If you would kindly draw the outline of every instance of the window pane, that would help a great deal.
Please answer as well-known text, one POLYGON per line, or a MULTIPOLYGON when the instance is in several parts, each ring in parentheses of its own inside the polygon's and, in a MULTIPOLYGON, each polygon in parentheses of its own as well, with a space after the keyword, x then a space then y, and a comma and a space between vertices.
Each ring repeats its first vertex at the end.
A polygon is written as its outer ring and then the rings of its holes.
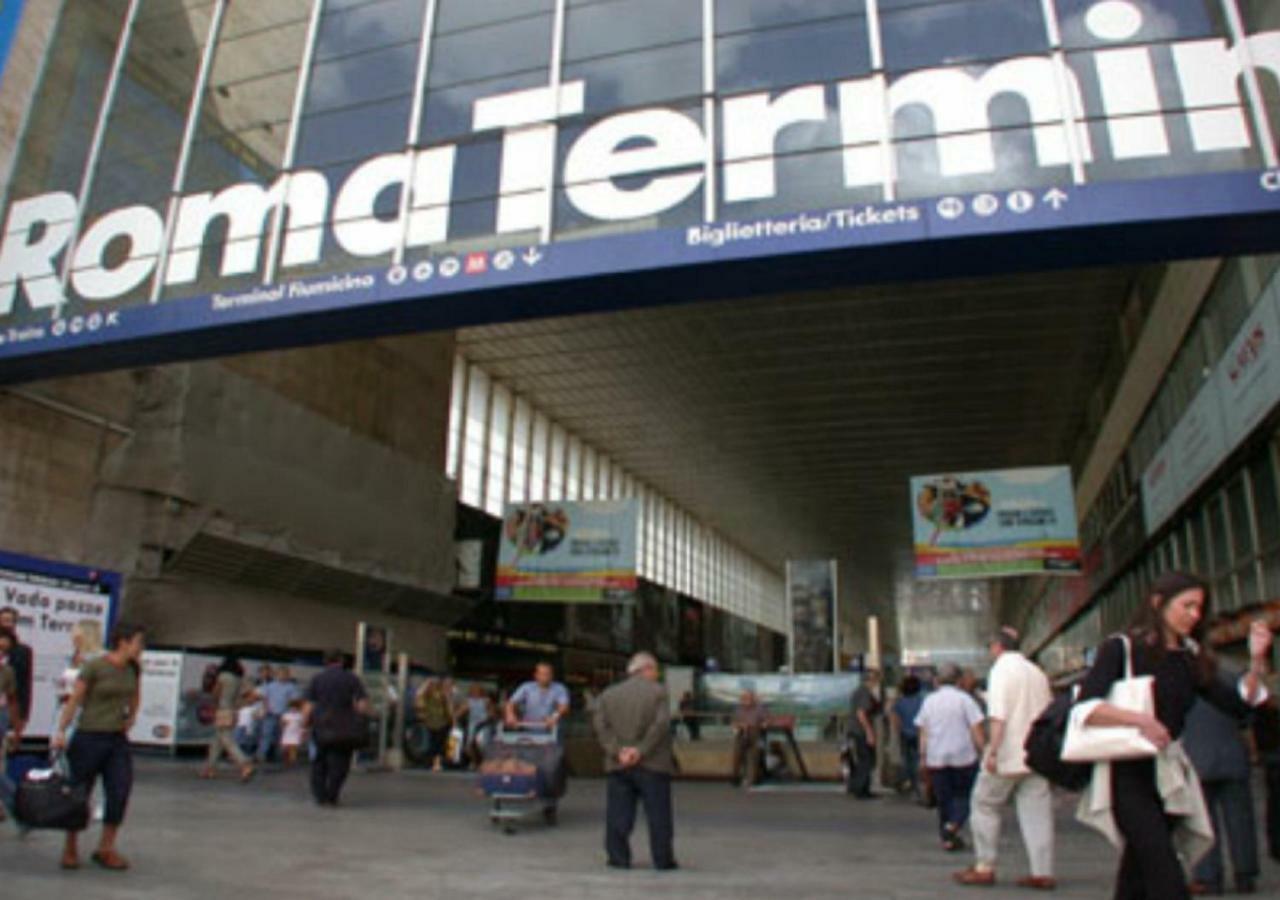
POLYGON ((522 398, 517 401, 513 426, 508 498, 510 503, 523 503, 527 498, 528 471, 529 463, 529 444, 532 426, 532 411, 528 402, 522 398))
POLYGON ((298 165, 319 166, 361 159, 406 146, 423 21, 424 5, 420 0, 383 0, 344 8, 326 9, 317 36, 315 56, 299 137, 298 165))
POLYGON ((575 436, 571 436, 568 443, 567 456, 565 498, 569 500, 577 500, 581 498, 582 474, 582 461, 583 449, 580 440, 575 436))
POLYGON ((490 2, 478 5, 490 7, 479 14, 471 9, 477 0, 444 0, 440 7, 429 72, 422 140, 427 144, 471 134, 473 109, 475 100, 548 84, 553 34, 552 0, 518 3, 525 15, 507 12, 490 2))
POLYGON ((1250 471, 1254 500, 1254 506, 1261 549, 1270 549, 1280 544, 1280 495, 1278 495, 1274 469, 1270 452, 1266 452, 1250 464, 1250 471))
POLYGON ((548 499, 554 501, 566 499, 565 486, 565 471, 567 440, 566 432, 557 425, 552 428, 550 451, 548 499))
POLYGON ((1207 504, 1207 525, 1209 532, 1209 558, 1212 572, 1216 576, 1221 575, 1229 569, 1230 561, 1230 547, 1227 520, 1220 495, 1214 495, 1207 504))
POLYGON ((548 467, 548 457, 550 433, 550 423, 546 416, 539 412, 534 417, 532 444, 532 462, 528 495, 529 501, 541 501, 547 499, 546 483, 548 467))
POLYGON ((1210 561, 1208 532, 1205 527, 1207 511, 1203 509, 1194 510, 1189 519, 1190 532, 1194 545, 1194 563, 1193 570, 1204 576, 1208 576, 1212 570, 1212 565, 1210 561))
POLYGON ((461 449, 462 427, 462 417, 465 400, 467 365, 462 357, 456 355, 452 380, 446 472, 447 477, 456 480, 461 449))
POLYGON ((595 449, 588 446, 584 451, 582 485, 582 496, 584 500, 595 500, 597 495, 596 471, 597 455, 595 449))
POLYGON ((1237 564, 1254 556, 1252 528, 1246 488, 1243 475, 1237 475, 1230 484, 1227 490, 1227 498, 1231 522, 1233 545, 1233 559, 1237 564))
POLYGON ((117 93, 109 117, 86 218, 91 221, 97 214, 133 204, 162 208, 170 193, 191 100, 211 21, 211 7, 188 9, 178 0, 153 0, 143 3, 133 33, 117 93), (157 62, 162 60, 163 68, 157 74, 157 62))
POLYGON ((499 384, 493 391, 489 446, 489 461, 487 479, 488 483, 484 503, 485 510, 493 515, 502 515, 506 496, 506 484, 512 404, 512 399, 509 389, 499 384))
POLYGON ((474 507, 480 507, 483 490, 483 477, 488 431, 488 411, 490 382, 487 373, 474 366, 470 368, 469 392, 463 453, 461 488, 460 495, 462 502, 474 507))
POLYGON ((819 22, 798 24, 717 38, 716 48, 717 90, 724 93, 734 93, 756 90, 778 90, 787 86, 836 81, 870 73, 870 41, 865 16, 854 15, 819 22))
POLYGON ((951 65, 971 60, 993 60, 1019 55, 1045 52, 1050 48, 1041 0, 985 0, 924 4, 916 0, 879 0, 886 69, 891 72, 951 65))

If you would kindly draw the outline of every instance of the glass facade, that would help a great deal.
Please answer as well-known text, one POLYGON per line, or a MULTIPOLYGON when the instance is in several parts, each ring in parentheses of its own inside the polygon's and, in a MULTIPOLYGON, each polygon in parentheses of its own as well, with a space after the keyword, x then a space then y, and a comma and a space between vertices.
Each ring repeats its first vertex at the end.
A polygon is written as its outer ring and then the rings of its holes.
POLYGON ((1268 37, 1280 24, 1274 4, 1250 0, 452 0, 97 0, 65 4, 6 194, 10 200, 63 190, 77 201, 49 214, 73 216, 69 247, 115 210, 134 210, 114 239, 55 261, 72 299, 126 303, 249 288, 279 277, 361 269, 448 253, 659 227, 957 193, 1277 166, 1280 52, 1268 37))
POLYGON ((509 502, 637 498, 640 508, 638 557, 641 577, 778 632, 786 632, 785 589, 781 576, 634 476, 594 446, 567 431, 530 402, 460 355, 456 360, 447 475, 457 481, 462 503, 500 517, 509 502))
POLYGON ((1082 614, 1060 631, 1064 610, 1056 604, 1054 591, 1032 604, 1025 628, 1030 646, 1044 645, 1041 656, 1049 668, 1062 671, 1080 667, 1100 637, 1127 624, 1151 582, 1161 573, 1175 568, 1197 573, 1211 584, 1213 612, 1230 613, 1251 608, 1280 597, 1280 459, 1277 449, 1280 433, 1268 422, 1150 537, 1142 525, 1141 504, 1142 477, 1165 444, 1258 302, 1280 276, 1280 256, 1234 258, 1223 263, 1165 377, 1108 484, 1082 522, 1082 539, 1097 563, 1089 587, 1094 592, 1082 614))

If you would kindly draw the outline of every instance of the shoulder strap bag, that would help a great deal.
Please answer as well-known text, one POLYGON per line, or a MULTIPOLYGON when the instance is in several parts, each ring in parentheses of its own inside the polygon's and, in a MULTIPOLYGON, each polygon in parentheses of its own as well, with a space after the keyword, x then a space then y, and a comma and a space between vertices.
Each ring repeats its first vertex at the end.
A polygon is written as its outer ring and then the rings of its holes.
MULTIPOLYGON (((1158 755, 1158 749, 1143 736, 1138 728, 1130 726, 1087 726, 1086 721, 1101 702, 1095 700, 1078 703, 1072 709, 1061 758, 1065 762, 1107 762, 1148 758, 1158 755)), ((1124 677, 1113 683, 1106 699, 1108 704, 1127 711, 1149 715, 1154 713, 1154 678, 1150 676, 1137 676, 1133 674, 1132 647, 1128 635, 1120 635, 1124 648, 1125 662, 1124 677)))

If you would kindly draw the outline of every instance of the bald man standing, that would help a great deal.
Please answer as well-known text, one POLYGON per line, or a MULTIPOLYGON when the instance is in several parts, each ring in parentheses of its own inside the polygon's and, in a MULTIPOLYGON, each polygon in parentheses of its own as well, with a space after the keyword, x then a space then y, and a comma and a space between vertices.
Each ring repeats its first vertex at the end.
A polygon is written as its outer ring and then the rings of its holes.
POLYGON ((594 719, 596 733, 605 751, 608 776, 605 844, 609 867, 624 869, 631 867, 630 837, 634 828, 637 803, 643 803, 648 828, 653 869, 663 871, 678 869, 673 848, 674 831, 670 782, 675 771, 667 691, 659 682, 659 667, 656 658, 648 653, 637 653, 629 662, 627 680, 608 689, 600 698, 594 719))

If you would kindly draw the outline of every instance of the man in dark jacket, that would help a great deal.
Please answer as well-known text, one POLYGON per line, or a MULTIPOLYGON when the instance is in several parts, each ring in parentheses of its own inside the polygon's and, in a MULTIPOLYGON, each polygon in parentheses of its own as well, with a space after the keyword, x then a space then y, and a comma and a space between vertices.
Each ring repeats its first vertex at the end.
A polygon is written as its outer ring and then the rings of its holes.
POLYGON ((605 846, 610 867, 626 869, 631 865, 630 837, 635 823, 637 803, 642 801, 648 826, 651 857, 655 870, 672 870, 678 868, 674 855, 671 780, 675 770, 667 692, 659 682, 658 661, 649 653, 637 653, 629 662, 627 680, 610 688, 601 696, 594 718, 595 731, 606 753, 605 763, 608 774, 605 846))
MULTIPOLYGON (((32 649, 18 641, 9 651, 8 665, 13 669, 17 685, 18 705, 22 722, 30 722, 34 665, 32 649)), ((0 612, 0 628, 6 628, 18 634, 18 613, 14 607, 4 607, 0 612)))
MULTIPOLYGON (((1254 893, 1259 872, 1258 850, 1252 794, 1249 754, 1242 735, 1245 719, 1232 717, 1203 700, 1197 700, 1187 717, 1183 738, 1184 747, 1200 778, 1209 814, 1214 823, 1218 838, 1213 847, 1194 869, 1192 893, 1219 894, 1223 892, 1224 874, 1221 845, 1224 834, 1229 844, 1237 891, 1241 893, 1254 893)), ((1249 712, 1242 704, 1241 714, 1249 712)))
POLYGON ((361 743, 361 733, 369 707, 366 692, 359 678, 345 668, 343 651, 334 649, 325 653, 325 669, 313 678, 306 693, 304 717, 311 727, 316 749, 311 772, 311 789, 316 803, 321 806, 336 807, 349 772, 355 747, 361 743))

